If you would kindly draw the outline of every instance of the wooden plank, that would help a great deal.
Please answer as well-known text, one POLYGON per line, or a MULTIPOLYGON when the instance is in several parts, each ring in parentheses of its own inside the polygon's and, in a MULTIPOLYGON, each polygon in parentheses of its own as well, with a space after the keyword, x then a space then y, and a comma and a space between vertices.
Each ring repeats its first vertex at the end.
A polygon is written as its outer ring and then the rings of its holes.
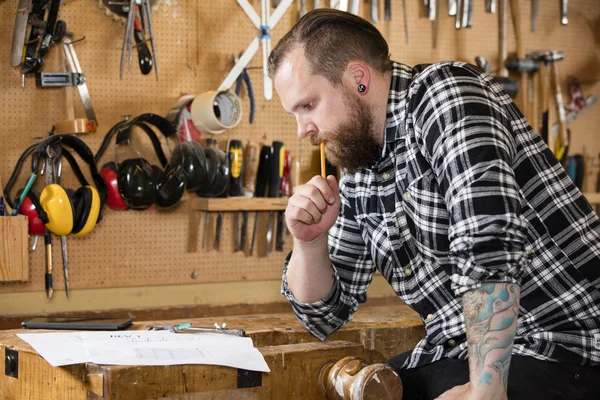
POLYGON ((201 198, 197 197, 190 200, 192 209, 200 211, 268 211, 270 210, 281 211, 285 210, 287 206, 288 198, 248 198, 242 197, 220 198, 201 198))
POLYGON ((27 282, 29 275, 29 260, 28 237, 28 221, 26 216, 0 216, 0 282, 27 282))
POLYGON ((600 204, 600 193, 584 192, 586 193, 583 193, 584 196, 591 205, 600 204))

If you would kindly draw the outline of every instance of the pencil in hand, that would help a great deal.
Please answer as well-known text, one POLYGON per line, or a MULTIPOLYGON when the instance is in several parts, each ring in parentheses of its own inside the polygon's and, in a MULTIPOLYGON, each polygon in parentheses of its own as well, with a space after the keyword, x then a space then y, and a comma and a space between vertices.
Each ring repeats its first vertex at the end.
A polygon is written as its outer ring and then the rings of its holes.
POLYGON ((321 171, 321 176, 324 178, 326 178, 326 171, 325 152, 325 142, 321 142, 320 145, 320 151, 321 171))

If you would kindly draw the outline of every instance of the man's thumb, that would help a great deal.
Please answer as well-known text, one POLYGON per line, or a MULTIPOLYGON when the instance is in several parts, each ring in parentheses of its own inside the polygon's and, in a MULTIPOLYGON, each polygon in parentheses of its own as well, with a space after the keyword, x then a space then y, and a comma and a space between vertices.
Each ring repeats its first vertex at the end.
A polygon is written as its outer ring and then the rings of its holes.
POLYGON ((340 200, 338 183, 336 177, 333 175, 329 175, 326 179, 332 191, 337 202, 341 201, 340 200))

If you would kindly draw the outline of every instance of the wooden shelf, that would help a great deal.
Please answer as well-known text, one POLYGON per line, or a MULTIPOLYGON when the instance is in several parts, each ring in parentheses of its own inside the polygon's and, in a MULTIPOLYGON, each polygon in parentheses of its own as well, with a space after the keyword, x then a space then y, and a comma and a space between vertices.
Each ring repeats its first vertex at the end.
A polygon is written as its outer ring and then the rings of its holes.
POLYGON ((202 198, 190 195, 187 200, 189 209, 188 224, 189 233, 188 234, 188 252, 196 252, 198 249, 198 244, 199 232, 203 212, 212 212, 259 211, 283 211, 287 208, 288 198, 253 198, 241 197, 219 198, 202 198))
POLYGON ((595 205, 600 204, 600 193, 588 192, 584 192, 583 194, 584 196, 591 205, 595 205))
POLYGON ((219 198, 202 198, 196 197, 194 198, 190 198, 191 203, 190 204, 191 209, 197 211, 268 211, 272 210, 277 211, 281 211, 285 210, 287 206, 288 198, 253 198, 241 197, 219 198))

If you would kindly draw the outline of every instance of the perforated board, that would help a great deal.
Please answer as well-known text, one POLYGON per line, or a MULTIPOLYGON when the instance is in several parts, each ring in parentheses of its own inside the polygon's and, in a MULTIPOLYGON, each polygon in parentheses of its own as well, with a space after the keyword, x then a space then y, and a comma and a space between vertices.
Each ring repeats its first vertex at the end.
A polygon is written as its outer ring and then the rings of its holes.
MULTIPOLYGON (((61 5, 60 16, 77 38, 86 37, 75 48, 84 72, 99 122, 99 132, 82 137, 95 152, 107 130, 126 114, 136 115, 149 112, 165 115, 181 94, 215 90, 232 67, 232 55, 245 49, 257 32, 235 0, 162 0, 153 13, 160 77, 158 83, 153 75, 142 76, 134 63, 119 80, 119 67, 124 25, 104 15, 96 0, 74 0, 61 5)), ((284 252, 273 252, 269 257, 247 256, 233 252, 232 213, 225 213, 220 252, 213 250, 211 239, 207 241, 209 248, 193 253, 187 251, 189 214, 187 204, 183 203, 173 209, 117 212, 106 208, 104 221, 89 235, 80 239, 68 238, 71 289, 79 289, 250 280, 279 279, 284 258, 291 248, 290 237, 284 252)), ((409 44, 405 43, 401 0, 393 1, 392 22, 383 21, 382 1, 378 27, 391 44, 392 59, 411 65, 451 59, 472 62, 477 55, 488 57, 495 71, 497 67, 497 15, 485 14, 483 0, 475 3, 473 28, 455 31, 453 18, 447 16, 446 2, 441 2, 438 46, 433 48, 434 25, 426 19, 418 1, 406 1, 409 30, 409 44)), ((0 44, 0 179, 6 183, 20 153, 32 142, 32 136, 42 136, 57 121, 66 118, 63 89, 36 89, 32 77, 27 77, 25 91, 20 88, 20 71, 9 66, 12 31, 17 0, 7 0, 0 4, 2 40, 0 44)), ((530 1, 521 1, 526 50, 556 49, 564 51, 566 58, 560 65, 562 82, 567 74, 577 74, 587 95, 597 91, 600 74, 600 6, 596 0, 570 1, 569 26, 560 26, 558 2, 541 2, 537 33, 528 32, 530 1)), ((313 150, 310 145, 297 140, 295 120, 283 111, 276 94, 272 101, 265 101, 262 95, 261 51, 249 64, 257 102, 256 119, 252 126, 248 122, 249 103, 245 89, 241 95, 245 115, 238 127, 218 137, 222 148, 231 137, 267 143, 281 139, 294 155, 299 156, 304 178, 311 169, 313 150)), ((573 124, 572 152, 596 154, 600 151, 600 137, 597 133, 600 114, 597 110, 583 115, 573 124)), ((0 284, 1 292, 44 291, 44 259, 41 240, 31 258, 28 284, 0 284)), ((273 44, 297 21, 297 1, 272 32, 273 44)), ((61 291, 63 287, 59 239, 54 238, 55 287, 61 291)), ((152 163, 156 161, 145 138, 138 134, 133 137, 137 147, 152 163)), ((58 70, 57 46, 53 46, 46 59, 46 71, 58 70)), ((509 21, 509 53, 515 50, 514 35, 509 21)), ((67 186, 75 184, 66 167, 63 180, 67 186)), ((113 158, 114 150, 111 146, 99 165, 113 158)), ((361 16, 368 17, 368 2, 361 2, 361 16)), ((214 215, 210 216, 208 235, 214 235, 214 215)), ((76 116, 84 115, 75 92, 76 116)), ((264 232, 268 213, 262 213, 260 231, 264 232)), ((260 1, 252 0, 251 4, 259 11, 260 1)), ((23 186, 27 167, 18 183, 23 186)), ((563 95, 569 96, 563 84, 563 95)), ((253 216, 252 212, 249 221, 252 228, 253 216)), ((310 10, 313 1, 306 1, 310 10)))

